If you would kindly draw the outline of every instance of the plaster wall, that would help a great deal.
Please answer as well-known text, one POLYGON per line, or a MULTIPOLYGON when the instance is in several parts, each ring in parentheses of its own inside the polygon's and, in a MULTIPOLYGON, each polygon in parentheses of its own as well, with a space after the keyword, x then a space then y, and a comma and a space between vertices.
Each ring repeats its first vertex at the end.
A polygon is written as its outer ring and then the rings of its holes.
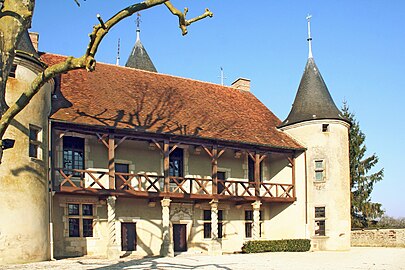
POLYGON ((307 147, 306 156, 307 171, 308 203, 307 211, 308 215, 308 233, 312 240, 312 248, 316 250, 348 250, 350 247, 350 187, 349 164, 348 123, 337 120, 314 120, 301 123, 287 127, 285 131, 307 147), (326 236, 315 236, 315 207, 325 207, 325 222, 326 236), (322 181, 315 180, 315 160, 324 160, 324 177, 322 181), (325 132, 322 131, 322 124, 329 124, 329 129, 325 132))
MULTIPOLYGON (((13 148, 5 150, 0 168, 0 260, 0 264, 19 263, 38 261, 49 259, 49 242, 48 223, 49 215, 48 192, 48 178, 47 174, 48 162, 48 117, 50 109, 50 96, 53 89, 52 83, 47 83, 34 97, 25 109, 15 117, 3 138, 14 139, 15 143, 13 148), (29 157, 29 130, 31 124, 40 130, 37 139, 41 141, 38 151, 38 158, 29 157)), ((40 67, 27 60, 16 57, 15 61, 18 65, 15 78, 9 78, 7 84, 6 99, 9 105, 17 99, 35 77, 40 67)))

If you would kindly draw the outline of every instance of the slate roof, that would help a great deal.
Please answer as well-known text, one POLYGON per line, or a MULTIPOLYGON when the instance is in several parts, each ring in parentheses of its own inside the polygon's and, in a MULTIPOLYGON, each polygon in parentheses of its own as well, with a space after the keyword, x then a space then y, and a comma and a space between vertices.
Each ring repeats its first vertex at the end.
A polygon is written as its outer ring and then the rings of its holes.
MULTIPOLYGON (((108 64, 98 63, 94 72, 88 72, 84 70, 76 70, 62 75, 60 82, 60 89, 56 92, 57 98, 53 100, 53 113, 50 118, 64 122, 122 129, 128 129, 137 131, 189 136, 199 138, 250 144, 276 148, 293 149, 303 149, 303 147, 285 133, 276 128, 282 122, 259 101, 252 93, 225 86, 167 75, 108 64)), ((45 63, 50 64, 60 62, 65 57, 51 54, 44 54, 40 57, 45 63)))
POLYGON ((315 63, 314 58, 309 57, 303 75, 301 79, 295 99, 288 117, 284 120, 280 127, 286 126, 305 121, 320 119, 337 119, 346 121, 339 110, 336 106, 321 75, 319 70, 315 63))
POLYGON ((139 28, 137 31, 137 38, 136 42, 126 63, 125 66, 128 67, 144 70, 153 72, 157 72, 157 71, 146 50, 142 44, 139 37, 139 28))
POLYGON ((19 51, 24 52, 36 58, 39 58, 39 56, 32 43, 29 35, 28 30, 27 30, 23 32, 23 33, 19 43, 18 44, 16 50, 19 51))

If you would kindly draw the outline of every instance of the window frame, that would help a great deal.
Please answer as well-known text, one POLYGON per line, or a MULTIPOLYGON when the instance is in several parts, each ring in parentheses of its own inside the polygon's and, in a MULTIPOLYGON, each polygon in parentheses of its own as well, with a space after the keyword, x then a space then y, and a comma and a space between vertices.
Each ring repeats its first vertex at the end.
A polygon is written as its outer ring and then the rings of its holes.
POLYGON ((17 66, 19 65, 15 64, 12 64, 9 74, 9 76, 7 77, 12 78, 16 78, 16 74, 17 66))
POLYGON ((41 160, 43 159, 42 150, 42 128, 30 124, 29 126, 29 130, 28 139, 29 139, 28 156, 31 158, 41 160), (32 135, 34 131, 35 132, 33 137, 32 135))
MULTIPOLYGON (((244 217, 245 224, 244 229, 245 227, 245 238, 249 239, 253 238, 253 227, 254 219, 253 221, 254 210, 246 210, 244 211, 245 219, 244 217), (247 215, 250 211, 251 213, 251 218, 247 215)), ((260 210, 259 231, 259 236, 261 239, 262 235, 262 224, 264 219, 263 216, 263 212, 264 211, 260 210)))
POLYGON ((89 203, 69 202, 66 207, 67 223, 67 237, 72 238, 81 238, 94 237, 94 220, 96 219, 95 212, 96 208, 95 204, 89 203), (77 220, 77 227, 78 233, 72 233, 75 231, 71 231, 71 221, 77 220), (70 211, 71 207, 77 205, 78 212, 71 213, 70 211), (91 206, 91 213, 87 214, 85 210, 84 211, 85 206, 91 206), (90 223, 86 222, 90 221, 90 223), (91 226, 88 225, 91 224, 91 226))
POLYGON ((317 182, 322 182, 326 180, 326 163, 325 159, 318 159, 314 160, 314 180, 317 182), (322 178, 320 179, 317 178, 317 174, 320 173, 322 174, 322 178), (317 165, 320 161, 321 163, 322 167, 318 167, 317 165))
POLYGON ((326 207, 324 206, 318 206, 314 207, 314 236, 319 237, 327 236, 326 235, 326 207), (318 230, 317 228, 318 226, 318 230))
MULTIPOLYGON (((206 239, 211 239, 212 237, 212 228, 211 223, 212 225, 211 218, 211 210, 203 210, 203 238, 206 239), (209 215, 206 216, 206 212, 207 214, 209 211, 209 215)), ((218 238, 221 239, 223 238, 223 214, 224 214, 223 210, 218 210, 218 238)))
POLYGON ((76 172, 72 172, 72 170, 84 170, 85 166, 85 139, 81 137, 69 136, 63 136, 62 148, 63 148, 62 152, 62 156, 63 168, 67 171, 64 173, 70 174, 72 173, 74 177, 80 177, 81 173, 76 172), (76 155, 81 156, 81 161, 76 159, 76 155), (69 157, 67 151, 71 151, 71 155, 69 157), (68 161, 70 164, 70 166, 67 166, 68 161), (71 140, 70 142, 66 142, 67 140, 71 140))

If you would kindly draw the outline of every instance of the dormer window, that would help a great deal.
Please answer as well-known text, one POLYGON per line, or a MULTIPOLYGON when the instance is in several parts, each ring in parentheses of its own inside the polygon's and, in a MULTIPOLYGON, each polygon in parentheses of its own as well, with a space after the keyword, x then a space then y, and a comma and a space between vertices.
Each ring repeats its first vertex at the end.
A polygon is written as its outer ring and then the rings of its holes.
POLYGON ((329 124, 322 124, 322 132, 329 132, 329 124))

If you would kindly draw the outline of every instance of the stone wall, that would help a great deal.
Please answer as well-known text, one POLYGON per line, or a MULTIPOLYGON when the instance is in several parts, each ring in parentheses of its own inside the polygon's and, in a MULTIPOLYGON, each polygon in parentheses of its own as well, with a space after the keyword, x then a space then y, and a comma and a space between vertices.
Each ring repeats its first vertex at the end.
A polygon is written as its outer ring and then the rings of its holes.
POLYGON ((405 229, 376 229, 374 230, 360 230, 351 232, 351 245, 359 247, 362 246, 388 247, 405 247, 405 229))

